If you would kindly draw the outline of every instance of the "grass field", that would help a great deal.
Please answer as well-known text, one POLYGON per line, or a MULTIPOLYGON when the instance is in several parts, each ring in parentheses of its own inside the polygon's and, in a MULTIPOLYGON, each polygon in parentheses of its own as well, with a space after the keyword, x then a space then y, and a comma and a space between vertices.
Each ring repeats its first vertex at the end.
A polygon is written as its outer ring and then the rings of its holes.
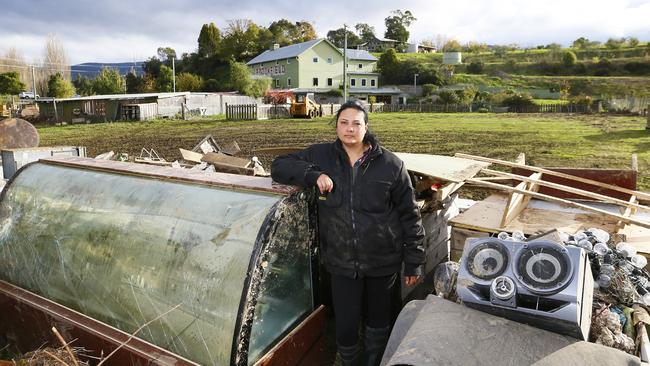
MULTIPOLYGON (((630 168, 632 154, 638 154, 639 170, 639 189, 650 190, 650 132, 645 130, 646 122, 645 117, 585 115, 450 114, 387 113, 370 115, 370 127, 387 148, 395 151, 449 155, 459 152, 512 160, 521 152, 526 153, 528 163, 541 166, 588 167, 599 168, 630 168)), ((62 126, 39 126, 42 146, 63 145, 82 145, 87 147, 89 156, 112 150, 138 156, 142 147, 153 148, 169 161, 180 158, 179 148, 191 149, 205 134, 212 134, 219 144, 235 139, 245 155, 257 154, 267 167, 274 156, 257 153, 257 149, 288 146, 301 146, 331 140, 336 136, 330 118, 233 122, 218 118, 189 121, 169 120, 62 126)))

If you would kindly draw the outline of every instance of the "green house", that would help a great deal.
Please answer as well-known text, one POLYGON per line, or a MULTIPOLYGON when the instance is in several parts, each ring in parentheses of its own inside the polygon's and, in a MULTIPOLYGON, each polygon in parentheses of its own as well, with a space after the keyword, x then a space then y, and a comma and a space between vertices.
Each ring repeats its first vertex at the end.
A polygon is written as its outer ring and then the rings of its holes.
MULTIPOLYGON (((325 94, 333 90, 342 89, 344 52, 326 39, 316 39, 305 42, 282 47, 275 45, 247 63, 253 75, 270 77, 273 81, 271 86, 276 89, 291 90, 298 94, 306 93, 325 94)), ((399 90, 388 88, 379 88, 379 75, 376 71, 377 58, 364 50, 348 49, 345 53, 348 60, 347 65, 347 78, 349 95, 361 99, 366 99, 370 95, 377 95, 378 99, 383 99, 387 96, 399 94, 399 90)))

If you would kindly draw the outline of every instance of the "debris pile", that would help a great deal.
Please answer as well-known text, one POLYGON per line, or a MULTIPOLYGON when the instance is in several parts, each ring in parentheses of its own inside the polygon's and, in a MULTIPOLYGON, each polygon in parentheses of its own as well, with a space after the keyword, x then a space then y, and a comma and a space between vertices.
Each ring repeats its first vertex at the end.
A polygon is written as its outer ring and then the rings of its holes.
POLYGON ((167 161, 163 158, 153 149, 142 148, 140 155, 134 158, 130 158, 128 154, 122 153, 116 153, 112 151, 98 155, 95 159, 99 159, 125 161, 132 161, 138 163, 166 166, 170 166, 174 168, 197 170, 209 172, 219 172, 257 176, 269 176, 270 174, 265 171, 258 157, 254 156, 249 159, 235 156, 242 152, 236 141, 232 141, 222 146, 218 145, 211 135, 207 135, 191 150, 179 149, 182 159, 171 162, 167 161))

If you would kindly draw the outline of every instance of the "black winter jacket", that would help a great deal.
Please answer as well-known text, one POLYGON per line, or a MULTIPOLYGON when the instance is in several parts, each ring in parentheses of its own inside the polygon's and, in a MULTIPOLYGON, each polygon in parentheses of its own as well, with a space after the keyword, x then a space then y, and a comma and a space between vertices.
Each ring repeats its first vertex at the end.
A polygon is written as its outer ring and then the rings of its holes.
POLYGON ((346 153, 339 139, 332 143, 315 144, 300 152, 278 157, 273 161, 271 171, 272 178, 279 183, 312 188, 321 174, 327 174, 335 184, 332 192, 320 196, 318 201, 321 256, 327 269, 331 273, 355 278, 359 276, 381 276, 399 272, 405 262, 405 275, 420 275, 425 258, 423 244, 424 232, 419 211, 415 203, 413 189, 404 163, 391 152, 378 145, 377 141, 369 134, 372 149, 354 176, 346 153))

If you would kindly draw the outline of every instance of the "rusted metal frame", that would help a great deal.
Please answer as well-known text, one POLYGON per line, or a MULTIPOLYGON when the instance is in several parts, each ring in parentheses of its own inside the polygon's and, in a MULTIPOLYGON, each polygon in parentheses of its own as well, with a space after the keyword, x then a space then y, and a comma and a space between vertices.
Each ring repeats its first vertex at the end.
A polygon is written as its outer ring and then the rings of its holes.
POLYGON ((239 190, 287 195, 299 191, 297 187, 278 184, 273 184, 271 178, 246 176, 224 173, 211 173, 209 177, 205 174, 198 174, 194 171, 143 164, 98 160, 88 158, 64 157, 42 159, 38 161, 46 164, 85 169, 146 178, 194 184, 215 187, 219 187, 239 190))
MULTIPOLYGON (((0 280, 0 297, 5 297, 9 300, 0 302, 5 304, 9 301, 14 302, 12 309, 19 309, 22 305, 33 311, 34 315, 45 317, 48 321, 50 328, 53 323, 61 323, 66 326, 65 333, 74 333, 84 335, 73 345, 82 346, 90 344, 98 345, 102 343, 110 344, 114 349, 123 344, 122 348, 113 356, 116 358, 115 362, 108 362, 109 365, 117 365, 124 361, 124 358, 137 358, 146 363, 154 363, 164 365, 198 365, 198 364, 141 339, 137 337, 133 337, 129 334, 76 311, 19 287, 4 281, 0 280)), ((32 338, 34 333, 33 324, 25 324, 24 328, 32 338)), ((111 349, 97 349, 93 350, 95 356, 99 356, 102 350, 106 355, 111 349)), ((92 349, 85 346, 87 350, 92 349)))
POLYGON ((269 351, 259 360, 255 364, 255 366, 299 365, 307 353, 305 350, 312 349, 323 336, 326 320, 325 305, 321 305, 296 327, 284 337, 282 341, 280 342, 269 351))

